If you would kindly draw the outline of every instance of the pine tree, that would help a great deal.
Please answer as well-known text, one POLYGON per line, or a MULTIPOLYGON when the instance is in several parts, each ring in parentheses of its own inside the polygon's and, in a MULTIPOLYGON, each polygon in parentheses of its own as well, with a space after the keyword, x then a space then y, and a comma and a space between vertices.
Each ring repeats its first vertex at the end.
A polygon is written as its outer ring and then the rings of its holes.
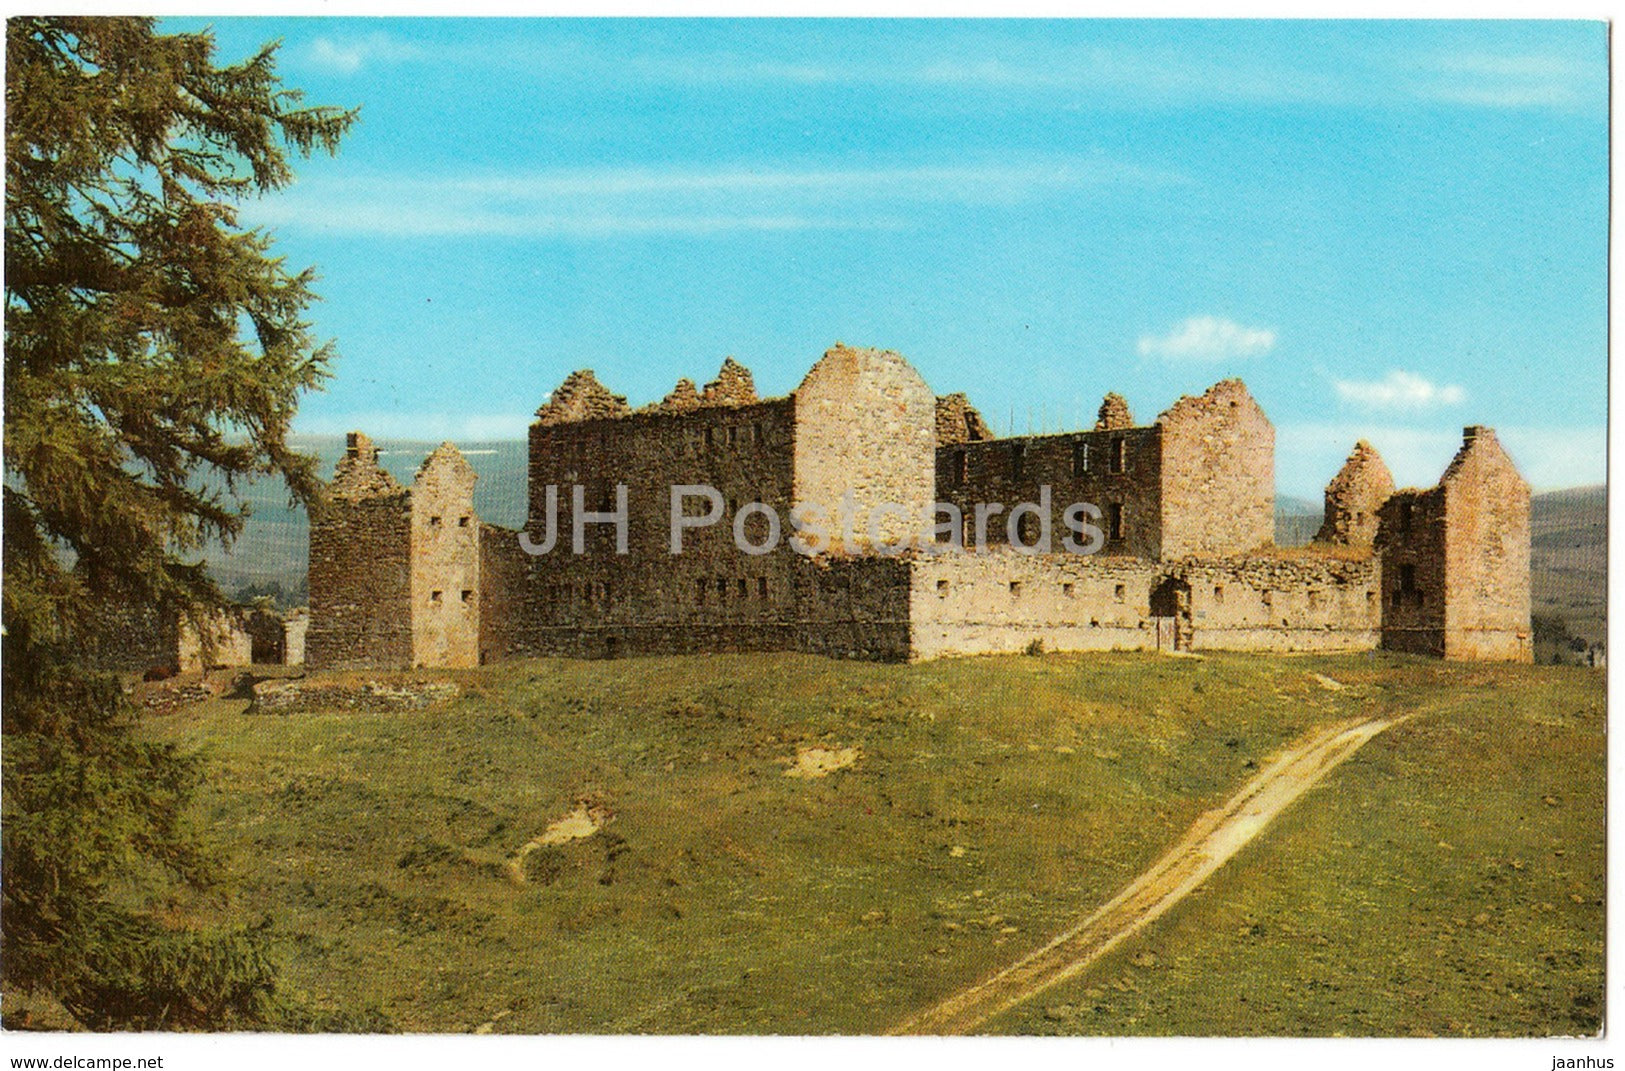
POLYGON ((151 908, 159 897, 207 887, 217 867, 187 820, 188 802, 202 772, 196 760, 133 734, 134 712, 115 681, 84 664, 81 652, 100 621, 123 607, 201 618, 223 598, 195 558, 207 540, 231 541, 244 521, 236 490, 247 479, 279 474, 295 498, 308 501, 317 488, 313 460, 291 449, 286 438, 298 398, 324 380, 332 350, 314 342, 305 318, 314 275, 288 270, 265 233, 238 224, 240 202, 291 182, 290 157, 335 151, 356 112, 308 106, 276 76, 274 43, 239 65, 216 66, 211 34, 163 34, 144 18, 13 18, 7 21, 3 614, 3 846, 0 851, 0 980, 10 992, 49 993, 85 1024, 98 1028, 214 1028, 261 1021, 274 1005, 274 975, 262 929, 203 932, 176 926, 151 908))

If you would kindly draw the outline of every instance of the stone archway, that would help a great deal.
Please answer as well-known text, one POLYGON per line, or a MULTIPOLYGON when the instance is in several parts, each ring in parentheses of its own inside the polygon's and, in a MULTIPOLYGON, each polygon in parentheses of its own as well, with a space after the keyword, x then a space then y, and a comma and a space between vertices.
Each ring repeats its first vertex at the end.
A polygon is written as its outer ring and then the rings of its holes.
POLYGON ((1191 591, 1188 582, 1179 577, 1171 576, 1163 579, 1151 592, 1149 609, 1157 634, 1157 650, 1189 651, 1191 635, 1191 591))

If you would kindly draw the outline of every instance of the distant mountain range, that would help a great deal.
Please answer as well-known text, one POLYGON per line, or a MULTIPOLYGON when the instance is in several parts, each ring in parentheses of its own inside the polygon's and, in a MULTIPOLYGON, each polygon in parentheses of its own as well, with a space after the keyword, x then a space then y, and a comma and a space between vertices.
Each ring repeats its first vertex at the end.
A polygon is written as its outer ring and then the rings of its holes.
MULTIPOLYGON (((1537 494, 1531 503, 1533 612, 1549 621, 1560 620, 1570 634, 1594 643, 1604 640, 1606 615, 1606 487, 1592 486, 1537 494)), ((215 548, 206 557, 214 574, 228 593, 279 588, 286 603, 303 602, 309 529, 304 509, 290 506, 281 482, 266 480, 250 486, 243 496, 252 510, 244 532, 230 554, 215 548)), ((528 453, 524 442, 513 440, 459 445, 479 476, 475 492, 475 508, 482 519, 514 528, 524 524, 526 509, 528 453)), ((1288 547, 1309 542, 1321 524, 1321 503, 1283 494, 1276 501, 1277 542, 1288 547)), ((406 485, 437 442, 379 441, 380 462, 406 485)), ((329 475, 344 451, 343 437, 306 437, 297 446, 318 456, 322 474, 329 475)))

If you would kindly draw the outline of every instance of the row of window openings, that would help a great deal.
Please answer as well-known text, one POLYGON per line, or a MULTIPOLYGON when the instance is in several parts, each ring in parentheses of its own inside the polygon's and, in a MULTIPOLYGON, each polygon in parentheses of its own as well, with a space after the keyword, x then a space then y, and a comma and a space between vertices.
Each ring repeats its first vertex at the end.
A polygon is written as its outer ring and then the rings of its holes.
POLYGON ((591 603, 595 602, 608 603, 610 595, 609 584, 602 582, 586 582, 578 585, 573 583, 557 583, 548 586, 547 592, 551 600, 557 602, 579 598, 582 602, 591 603))
POLYGON ((755 422, 748 427, 731 425, 724 428, 706 427, 703 431, 703 444, 706 449, 715 449, 721 440, 729 447, 736 447, 745 440, 747 429, 749 433, 748 441, 754 444, 762 444, 768 440, 768 433, 761 422, 755 422))
MULTIPOLYGON (((430 593, 430 603, 436 605, 444 603, 444 593, 440 590, 432 590, 430 593)), ((473 590, 469 589, 465 589, 461 591, 461 601, 466 604, 472 602, 474 594, 473 590)))
MULTIPOLYGON (((939 597, 946 597, 951 589, 950 581, 946 579, 939 579, 936 583, 936 590, 939 597)), ((1008 584, 1010 594, 1014 597, 1020 597, 1024 589, 1024 581, 1014 580, 1008 584)), ((1121 603, 1126 601, 1127 588, 1125 584, 1116 584, 1114 590, 1114 601, 1121 603)), ((1075 585, 1071 582, 1062 582, 1060 588, 1063 596, 1070 598, 1075 596, 1075 585)))
MULTIPOLYGON (((1109 541, 1120 542, 1125 538, 1125 509, 1122 503, 1110 503, 1106 510, 1106 535, 1109 541)), ((1022 515, 1017 523, 1017 536, 1022 545, 1030 547, 1035 545, 1041 537, 1040 518, 1028 511, 1022 515)), ((963 538, 966 543, 970 543, 975 535, 973 516, 965 516, 963 538)), ((989 537, 1000 531, 1000 526, 989 524, 989 537)), ((947 542, 949 538, 946 533, 939 533, 937 542, 947 542)))
MULTIPOLYGON (((441 527, 443 524, 443 518, 439 515, 432 515, 429 519, 429 527, 441 527)), ((471 521, 471 515, 462 515, 457 518, 457 527, 468 527, 471 521)))
MULTIPOLYGON (((1321 607, 1323 600, 1323 592, 1311 589, 1307 594, 1309 606, 1313 608, 1321 607)), ((1015 597, 1020 597, 1023 591, 1024 583, 1018 580, 1013 580, 1008 583, 1009 593, 1015 597)), ((945 579, 938 579, 936 586, 938 597, 946 597, 950 590, 950 582, 945 579)), ((1114 588, 1114 601, 1121 603, 1126 600, 1126 584, 1117 584, 1114 588)), ((1216 585, 1213 589, 1214 603, 1222 605, 1224 601, 1224 586, 1216 585)), ((1070 582, 1062 582, 1061 587, 1062 594, 1067 597, 1074 597, 1076 587, 1070 582)), ((1261 601, 1265 607, 1273 605, 1273 592, 1266 590, 1261 593, 1261 601)), ((1368 603, 1375 601, 1375 592, 1367 590, 1366 595, 1368 603)), ((1395 605, 1399 605, 1400 592, 1396 591, 1395 605)), ((1420 604, 1420 591, 1414 591, 1418 604, 1420 604)))
MULTIPOLYGON (((1125 439, 1118 438, 1111 441, 1108 453, 1108 472, 1114 474, 1127 472, 1127 444, 1125 439)), ((1089 445, 1087 441, 1078 440, 1072 446, 1071 475, 1080 478, 1089 472, 1089 445)), ((1014 480, 1025 479, 1027 446, 1023 442, 1009 446, 1010 477, 1014 480)), ((952 483, 957 486, 962 485, 968 480, 968 452, 956 449, 951 456, 952 483)))
MULTIPOLYGON (((713 589, 718 599, 728 598, 731 589, 735 590, 738 598, 749 598, 752 586, 747 578, 735 578, 731 584, 729 578, 719 576, 714 578, 696 578, 696 601, 702 604, 706 601, 708 595, 713 589)), ((757 577, 755 587, 756 596, 761 599, 767 599, 769 595, 769 583, 767 577, 757 577)))

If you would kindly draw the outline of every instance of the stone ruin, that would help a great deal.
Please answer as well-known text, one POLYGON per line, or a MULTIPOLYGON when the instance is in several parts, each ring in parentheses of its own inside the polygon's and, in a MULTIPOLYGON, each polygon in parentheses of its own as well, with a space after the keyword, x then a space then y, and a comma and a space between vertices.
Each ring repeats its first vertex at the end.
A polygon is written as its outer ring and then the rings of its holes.
POLYGON ((635 410, 587 370, 572 372, 539 409, 529 434, 529 538, 541 542, 551 502, 559 543, 549 554, 526 554, 515 531, 480 522, 472 510, 473 470, 450 443, 435 450, 408 488, 385 474, 367 437, 356 433, 312 522, 306 659, 312 667, 468 666, 495 659, 546 654, 594 658, 643 653, 792 650, 842 657, 908 659, 1026 649, 1348 651, 1388 648, 1449 658, 1530 660, 1528 488, 1489 428, 1468 427, 1462 449, 1434 489, 1397 491, 1378 453, 1361 441, 1326 490, 1325 523, 1310 546, 1283 550, 1274 544, 1274 428, 1240 379, 1224 380, 1137 426, 1123 397, 1108 393, 1091 430, 998 439, 963 393, 937 396, 899 354, 836 344, 788 396, 759 398, 749 371, 730 357, 702 391, 683 378, 664 400, 635 410), (931 546, 890 553, 899 525, 879 524, 880 542, 840 535, 806 555, 771 536, 755 502, 786 518, 794 506, 867 513, 888 502, 921 512, 937 501, 959 509, 963 528, 936 538, 981 545, 977 552, 935 554, 931 546), (686 532, 684 554, 670 554, 669 488, 704 483, 722 493, 723 523, 686 532), (1066 506, 1079 501, 1099 506, 1100 552, 1081 556, 1057 549, 1066 506), (627 489, 626 553, 618 553, 611 527, 582 516, 585 554, 569 553, 578 486, 584 515, 613 511, 618 486, 627 489), (735 527, 764 551, 745 555, 734 544, 735 527))

